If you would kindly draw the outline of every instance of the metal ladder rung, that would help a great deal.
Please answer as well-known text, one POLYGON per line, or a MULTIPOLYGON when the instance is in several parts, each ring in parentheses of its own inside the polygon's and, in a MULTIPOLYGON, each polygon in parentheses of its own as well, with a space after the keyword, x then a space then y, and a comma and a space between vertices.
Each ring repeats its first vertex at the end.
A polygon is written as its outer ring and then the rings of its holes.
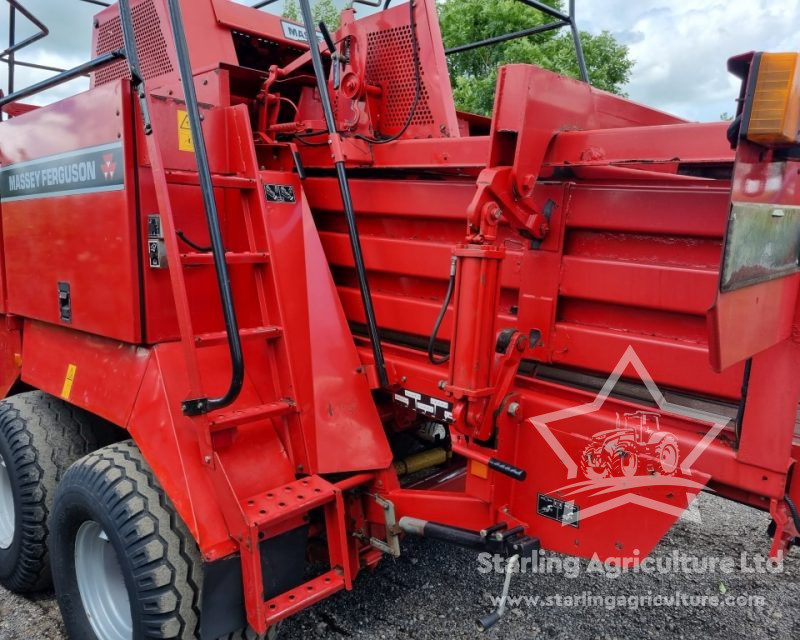
POLYGON ((278 401, 274 402, 220 414, 210 419, 209 427, 212 432, 220 431, 233 428, 248 423, 263 419, 268 419, 280 417, 296 410, 295 405, 287 401, 278 401))
MULTIPOLYGON (((264 338, 268 339, 277 338, 282 335, 282 328, 279 326, 262 326, 257 327, 241 329, 239 334, 243 339, 248 338, 264 338)), ((196 335, 195 342, 198 347, 211 346, 227 342, 228 338, 227 332, 221 331, 196 335)))
MULTIPOLYGON (((244 190, 251 190, 256 189, 258 184, 255 179, 247 177, 212 173, 212 182, 214 187, 223 188, 236 188, 244 190)), ((199 173, 190 171, 174 170, 167 169, 165 173, 167 181, 171 184, 177 184, 195 186, 200 184, 199 173)))
MULTIPOLYGON (((225 260, 228 265, 239 264, 265 264, 269 262, 269 254, 266 252, 225 252, 225 260)), ((213 253, 208 253, 190 252, 181 254, 181 260, 185 266, 210 266, 214 265, 213 253)))
POLYGON ((319 476, 311 475, 259 494, 242 501, 242 509, 250 526, 263 531, 332 501, 335 497, 335 487, 319 476))
POLYGON ((274 625, 279 622, 345 588, 345 578, 335 570, 331 570, 295 588, 265 602, 268 626, 274 625))

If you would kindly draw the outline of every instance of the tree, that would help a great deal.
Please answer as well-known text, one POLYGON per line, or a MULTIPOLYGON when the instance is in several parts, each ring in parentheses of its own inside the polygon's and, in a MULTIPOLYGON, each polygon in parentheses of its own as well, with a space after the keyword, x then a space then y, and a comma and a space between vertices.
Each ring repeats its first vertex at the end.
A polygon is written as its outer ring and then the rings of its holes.
MULTIPOLYGON (((323 21, 332 32, 339 28, 340 20, 340 11, 336 6, 332 0, 317 0, 312 7, 313 18, 316 23, 323 21)), ((299 7, 297 0, 284 0, 284 8, 282 13, 282 17, 302 24, 302 20, 299 7)))
POLYGON ((282 14, 283 17, 289 20, 297 22, 301 22, 299 6, 296 0, 284 0, 284 8, 282 14))
POLYGON ((313 10, 313 14, 315 23, 324 22, 331 32, 339 28, 340 20, 340 11, 336 6, 332 0, 317 0, 313 10))
MULTIPOLYGON (((510 63, 532 63, 568 76, 579 77, 578 65, 571 33, 565 29, 560 31, 551 31, 452 55, 448 59, 456 104, 461 110, 488 115, 492 111, 498 66, 510 63)), ((529 28, 552 21, 550 17, 516 0, 439 0, 438 4, 443 40, 447 48, 529 28)), ((628 54, 628 48, 607 32, 595 35, 582 32, 581 37, 589 75, 593 86, 622 95, 622 88, 629 79, 633 63, 628 54)), ((563 11, 562 0, 544 0, 551 7, 563 11)))

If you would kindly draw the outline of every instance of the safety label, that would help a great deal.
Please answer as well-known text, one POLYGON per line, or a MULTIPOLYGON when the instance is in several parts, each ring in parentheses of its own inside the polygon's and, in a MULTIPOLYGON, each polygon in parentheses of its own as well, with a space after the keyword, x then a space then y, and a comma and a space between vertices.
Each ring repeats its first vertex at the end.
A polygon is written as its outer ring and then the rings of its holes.
POLYGON ((393 395, 394 400, 396 403, 428 416, 436 420, 444 422, 453 422, 452 404, 444 400, 410 390, 403 390, 393 395))
POLYGON ((195 148, 190 124, 188 114, 185 110, 177 110, 178 127, 179 151, 194 152, 195 148))
POLYGON ((573 527, 578 527, 579 515, 579 507, 573 502, 569 502, 544 494, 538 494, 538 498, 537 511, 539 515, 573 527))

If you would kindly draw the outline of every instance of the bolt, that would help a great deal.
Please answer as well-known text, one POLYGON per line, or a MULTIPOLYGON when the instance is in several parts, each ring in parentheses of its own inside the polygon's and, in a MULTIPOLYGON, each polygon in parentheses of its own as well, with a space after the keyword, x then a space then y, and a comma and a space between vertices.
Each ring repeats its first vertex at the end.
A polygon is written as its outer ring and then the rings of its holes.
POLYGON ((509 404, 507 411, 510 416, 515 417, 516 417, 520 409, 520 404, 517 402, 513 402, 509 404))
POLYGON ((212 459, 210 455, 206 455, 204 458, 205 465, 206 464, 211 464, 212 459))
POLYGON ((447 382, 444 380, 440 380, 438 384, 438 388, 441 390, 444 390, 446 386, 447 382))

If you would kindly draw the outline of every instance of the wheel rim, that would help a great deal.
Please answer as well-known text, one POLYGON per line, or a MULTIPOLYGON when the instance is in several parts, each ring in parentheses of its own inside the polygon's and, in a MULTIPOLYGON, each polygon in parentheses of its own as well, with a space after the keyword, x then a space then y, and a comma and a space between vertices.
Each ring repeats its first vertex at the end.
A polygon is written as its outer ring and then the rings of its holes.
POLYGON ((2 456, 0 456, 0 549, 8 549, 13 542, 15 531, 15 523, 16 519, 14 499, 10 478, 6 464, 2 456))
POLYGON ((129 597, 120 565, 115 551, 107 536, 100 525, 92 520, 82 524, 77 533, 75 545, 75 562, 77 582, 83 605, 89 621, 97 637, 102 640, 132 640, 132 620, 129 597))

